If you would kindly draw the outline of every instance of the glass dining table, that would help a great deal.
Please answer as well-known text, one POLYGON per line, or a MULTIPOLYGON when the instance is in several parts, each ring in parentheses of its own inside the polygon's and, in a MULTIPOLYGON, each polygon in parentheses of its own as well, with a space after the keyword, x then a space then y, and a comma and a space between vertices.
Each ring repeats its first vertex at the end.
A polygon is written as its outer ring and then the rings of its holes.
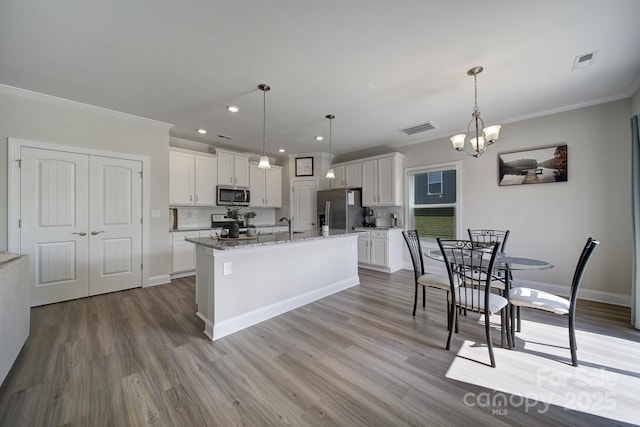
MULTIPOLYGON (((553 264, 547 261, 532 258, 512 256, 498 251, 494 265, 494 270, 503 272, 498 276, 499 280, 503 281, 505 286, 504 296, 509 301, 509 293, 512 283, 512 271, 535 270, 544 270, 553 268, 553 264)), ((512 306, 510 306, 510 316, 507 316, 508 321, 507 330, 509 334, 508 340, 510 349, 515 339, 515 313, 512 306)), ((424 255, 431 259, 444 262, 444 257, 439 248, 422 251, 424 255)), ((520 331, 520 316, 518 316, 518 321, 517 330, 520 331)))

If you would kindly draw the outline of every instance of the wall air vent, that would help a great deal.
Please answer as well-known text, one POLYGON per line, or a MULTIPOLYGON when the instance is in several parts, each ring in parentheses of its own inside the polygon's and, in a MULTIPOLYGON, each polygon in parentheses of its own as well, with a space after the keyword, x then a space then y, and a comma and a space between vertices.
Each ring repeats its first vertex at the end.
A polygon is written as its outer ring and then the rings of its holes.
POLYGON ((592 52, 576 56, 573 65, 572 70, 576 70, 585 68, 593 65, 596 56, 598 52, 597 50, 592 52))
POLYGON ((436 129, 432 122, 425 122, 425 123, 417 125, 403 129, 401 129, 401 131, 408 135, 413 135, 419 133, 436 129))

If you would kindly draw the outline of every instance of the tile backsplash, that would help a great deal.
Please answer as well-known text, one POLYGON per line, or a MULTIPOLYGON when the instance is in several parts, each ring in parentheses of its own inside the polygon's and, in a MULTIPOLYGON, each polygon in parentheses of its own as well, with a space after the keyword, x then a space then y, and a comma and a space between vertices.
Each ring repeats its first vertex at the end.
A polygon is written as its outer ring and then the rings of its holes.
MULTIPOLYGON (((223 207, 186 207, 176 207, 178 211, 178 228, 188 228, 207 227, 211 225, 211 214, 225 214, 227 210, 223 207)), ((280 209, 270 208, 265 208, 243 207, 242 210, 243 213, 252 211, 258 213, 254 221, 256 225, 274 225, 276 222, 276 212, 280 209)), ((172 224, 168 224, 170 229, 172 224)), ((171 218, 171 213, 168 217, 171 218)))

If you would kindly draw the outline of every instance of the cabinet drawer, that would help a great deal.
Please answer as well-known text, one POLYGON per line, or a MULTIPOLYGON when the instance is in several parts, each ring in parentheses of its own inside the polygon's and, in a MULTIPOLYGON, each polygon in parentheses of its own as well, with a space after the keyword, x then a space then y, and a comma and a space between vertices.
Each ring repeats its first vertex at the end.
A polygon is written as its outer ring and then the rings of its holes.
POLYGON ((385 229, 384 231, 377 230, 373 231, 371 231, 371 237, 374 238, 382 238, 386 239, 388 235, 388 233, 385 229))

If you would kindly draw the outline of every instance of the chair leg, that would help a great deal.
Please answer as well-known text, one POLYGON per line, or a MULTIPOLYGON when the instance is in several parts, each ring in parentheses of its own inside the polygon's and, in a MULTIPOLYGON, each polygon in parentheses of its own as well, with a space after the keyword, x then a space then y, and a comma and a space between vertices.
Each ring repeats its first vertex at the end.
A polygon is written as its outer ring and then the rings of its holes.
POLYGON ((506 332, 505 321, 505 314, 504 310, 501 310, 500 317, 501 315, 501 344, 502 348, 505 348, 505 338, 507 334, 506 332))
POLYGON ((491 365, 491 367, 495 368, 496 366, 493 349, 493 346, 491 336, 491 331, 489 317, 490 317, 488 312, 485 312, 485 327, 487 343, 490 357, 491 365))
MULTIPOLYGON (((452 324, 455 322, 456 327, 455 328, 456 332, 458 332, 458 324, 457 313, 455 309, 456 308, 452 306, 448 313, 449 319, 449 323, 452 324)), ((446 350, 449 350, 451 345, 453 332, 453 328, 449 328, 449 332, 446 346, 446 350)))
POLYGON ((447 330, 451 330, 451 321, 450 312, 452 308, 450 303, 449 300, 449 294, 447 291, 447 330))
POLYGON ((515 334, 516 330, 515 325, 515 313, 517 309, 519 312, 519 307, 515 307, 512 305, 509 306, 510 324, 510 330, 509 332, 511 337, 511 341, 510 348, 514 348, 515 346, 515 334))
POLYGON ((574 315, 569 315, 569 335, 570 345, 572 364, 574 367, 578 367, 577 350, 576 338, 575 333, 575 319, 574 315))
POLYGON ((426 306, 426 286, 423 285, 422 288, 423 294, 422 292, 423 299, 422 297, 423 308, 427 307, 426 306))
POLYGON ((517 332, 521 332, 521 317, 520 306, 518 306, 517 309, 517 332))
POLYGON ((412 315, 415 316, 417 304, 418 296, 418 283, 416 282, 415 286, 414 303, 413 307, 413 311, 412 315))

